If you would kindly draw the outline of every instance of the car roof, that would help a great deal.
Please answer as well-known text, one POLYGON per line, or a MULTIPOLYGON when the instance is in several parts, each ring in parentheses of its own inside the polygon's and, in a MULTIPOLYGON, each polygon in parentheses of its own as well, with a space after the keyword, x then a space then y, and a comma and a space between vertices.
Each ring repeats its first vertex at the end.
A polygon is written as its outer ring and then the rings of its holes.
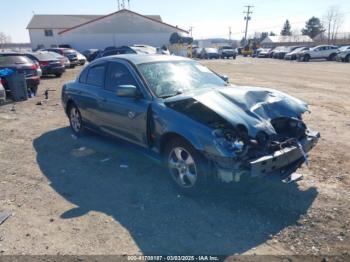
POLYGON ((23 54, 15 52, 0 52, 0 55, 4 55, 8 56, 12 55, 19 56, 23 56, 23 54))
POLYGON ((99 61, 111 61, 117 59, 123 59, 128 61, 136 65, 141 64, 155 62, 161 62, 182 61, 191 61, 193 60, 183 57, 170 55, 150 54, 119 54, 121 55, 116 55, 104 57, 96 60, 96 62, 99 61))

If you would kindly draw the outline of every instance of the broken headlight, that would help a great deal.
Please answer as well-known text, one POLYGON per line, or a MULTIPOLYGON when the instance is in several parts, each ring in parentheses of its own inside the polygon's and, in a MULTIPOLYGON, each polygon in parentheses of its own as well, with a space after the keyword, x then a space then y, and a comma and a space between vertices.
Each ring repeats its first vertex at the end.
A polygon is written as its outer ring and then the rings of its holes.
POLYGON ((239 156, 244 154, 246 151, 246 146, 244 142, 231 130, 227 130, 217 129, 213 131, 214 141, 214 143, 218 151, 225 155, 235 156, 239 156))

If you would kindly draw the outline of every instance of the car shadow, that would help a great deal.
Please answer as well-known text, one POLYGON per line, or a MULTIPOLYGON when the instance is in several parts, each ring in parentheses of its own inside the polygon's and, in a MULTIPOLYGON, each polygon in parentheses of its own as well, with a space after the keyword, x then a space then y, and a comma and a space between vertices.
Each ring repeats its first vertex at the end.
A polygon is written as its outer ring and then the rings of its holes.
POLYGON ((237 187, 217 187, 217 193, 191 198, 179 195, 172 185, 163 168, 138 148, 124 142, 92 134, 86 135, 78 139, 72 135, 69 128, 61 128, 46 133, 35 139, 33 144, 37 154, 37 161, 42 172, 48 179, 53 189, 77 207, 69 210, 62 210, 61 219, 71 219, 86 215, 90 210, 102 212, 112 217, 129 232, 141 251, 145 254, 207 254, 228 255, 244 252, 264 242, 287 226, 295 225, 300 216, 306 213, 318 194, 315 188, 300 191, 296 184, 262 184, 260 179, 248 189, 242 190, 237 187))

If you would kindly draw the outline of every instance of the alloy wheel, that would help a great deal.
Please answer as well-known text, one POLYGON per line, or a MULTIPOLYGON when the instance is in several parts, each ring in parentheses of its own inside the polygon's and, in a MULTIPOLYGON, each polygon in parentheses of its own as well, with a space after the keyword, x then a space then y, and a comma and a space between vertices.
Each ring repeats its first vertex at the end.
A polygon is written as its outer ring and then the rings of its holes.
POLYGON ((176 147, 171 150, 168 159, 168 167, 170 171, 172 177, 179 186, 185 188, 189 188, 194 186, 197 180, 197 170, 196 165, 194 159, 190 153, 185 149, 181 147, 176 147))
POLYGON ((82 123, 80 114, 78 110, 75 106, 73 106, 70 111, 70 120, 72 128, 76 133, 79 133, 81 129, 82 123))

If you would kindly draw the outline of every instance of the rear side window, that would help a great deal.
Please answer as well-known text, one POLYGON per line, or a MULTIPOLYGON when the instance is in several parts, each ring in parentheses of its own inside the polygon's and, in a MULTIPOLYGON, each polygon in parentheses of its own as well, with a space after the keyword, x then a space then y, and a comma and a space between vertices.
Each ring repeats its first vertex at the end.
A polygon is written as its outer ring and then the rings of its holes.
POLYGON ((86 83, 90 85, 99 86, 97 87, 102 87, 104 86, 105 70, 105 66, 104 64, 102 65, 98 65, 90 67, 88 71, 86 83))
POLYGON ((79 80, 80 83, 82 83, 86 84, 87 77, 89 69, 90 68, 85 68, 80 75, 79 80))

